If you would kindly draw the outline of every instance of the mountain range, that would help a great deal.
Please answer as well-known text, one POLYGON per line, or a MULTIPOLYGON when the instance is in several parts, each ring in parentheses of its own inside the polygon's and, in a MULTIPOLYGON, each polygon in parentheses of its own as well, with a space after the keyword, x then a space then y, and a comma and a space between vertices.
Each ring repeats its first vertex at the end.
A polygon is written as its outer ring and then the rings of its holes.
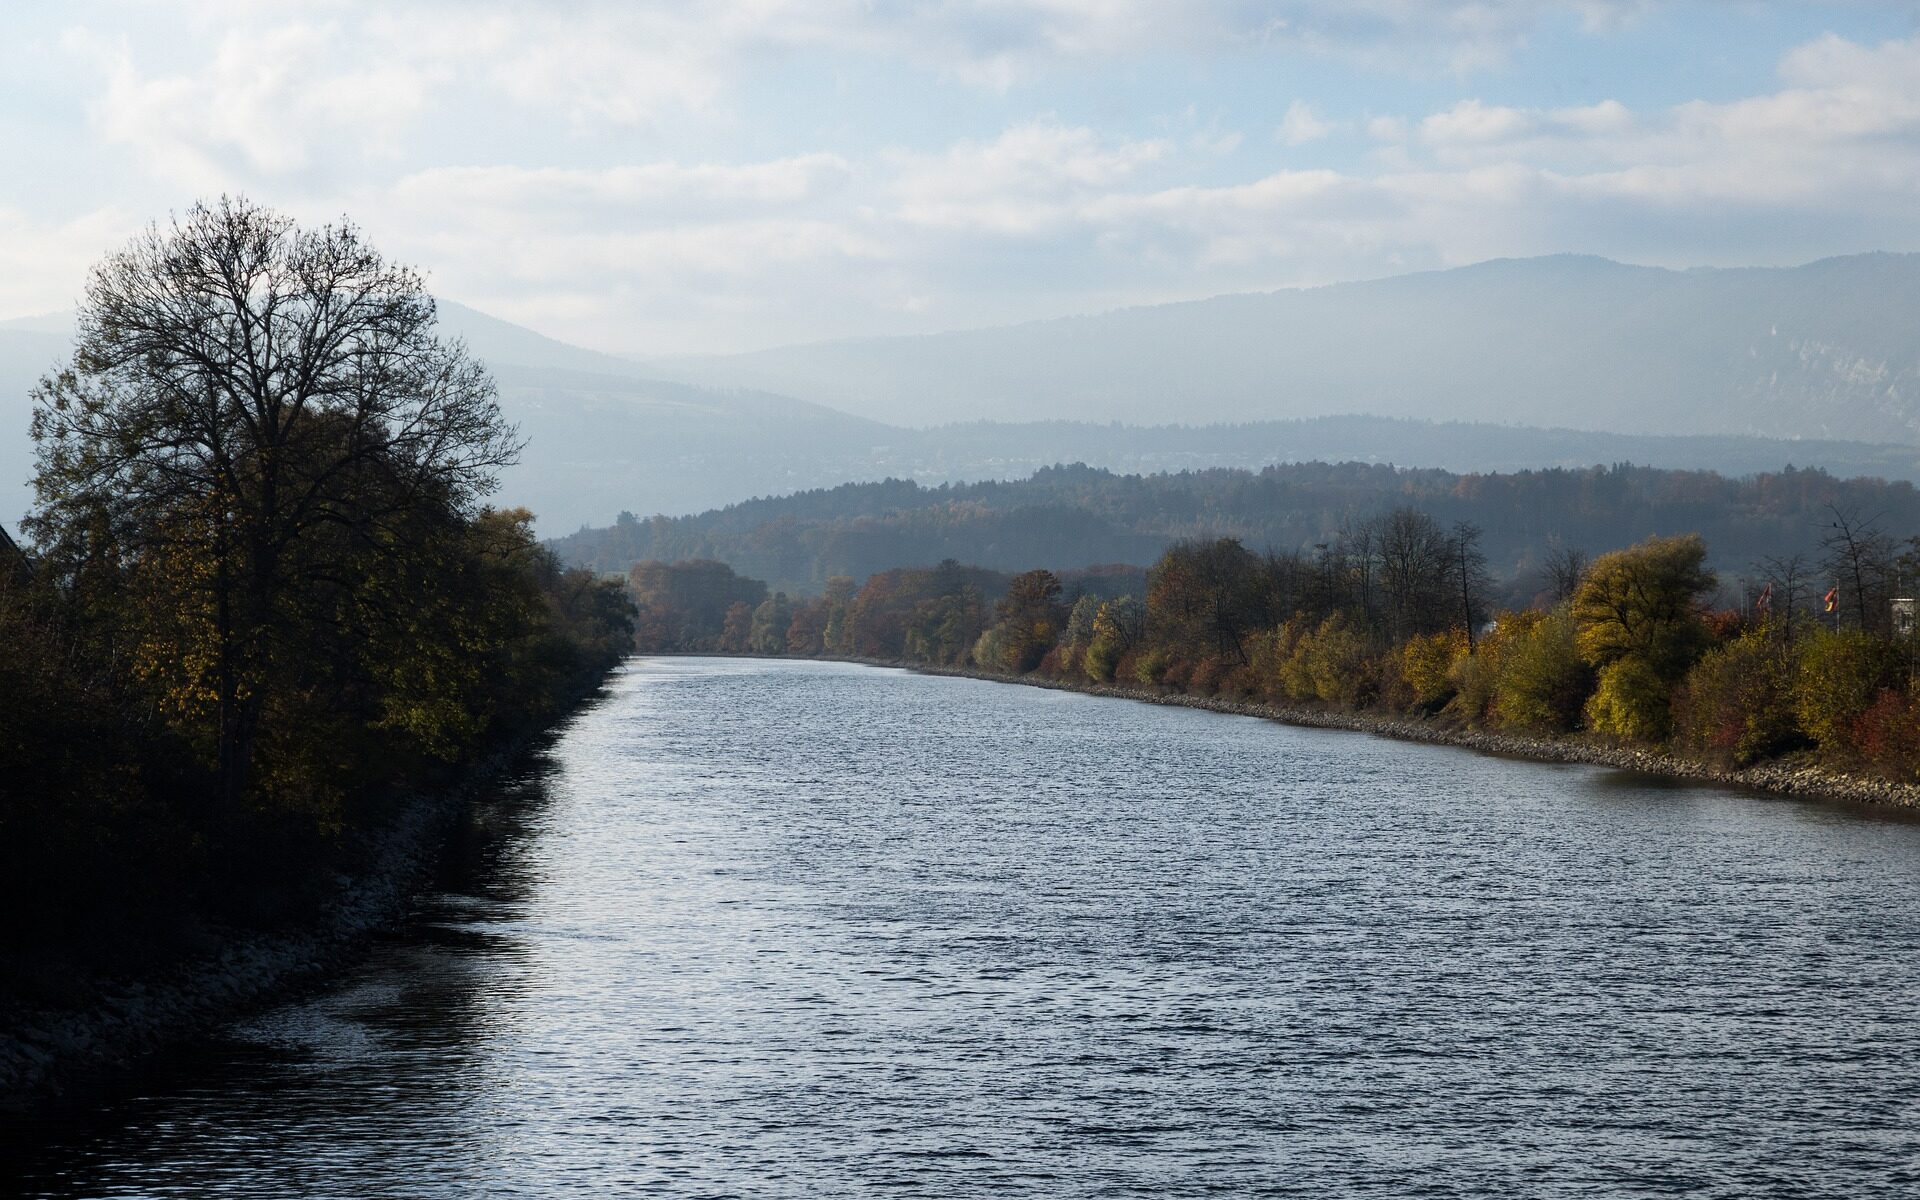
MULTIPOLYGON (((1145 473, 1315 460, 1372 462, 1473 472, 1620 462, 1748 474, 1792 464, 1851 475, 1920 480, 1920 257, 1874 254, 1781 269, 1674 272, 1571 257, 1508 261, 1366 283, 1175 304, 974 332, 821 344, 724 357, 635 360, 570 345, 452 302, 442 302, 441 324, 489 363, 500 385, 502 408, 528 441, 521 463, 504 474, 498 502, 532 507, 548 534, 609 522, 619 513, 693 513, 758 496, 892 477, 926 483, 1023 478, 1055 462, 1145 473)), ((67 355, 69 316, 0 322, 0 521, 11 523, 30 501, 29 389, 67 355)))
POLYGON ((804 345, 736 355, 652 359, 653 373, 696 383, 769 389, 877 420, 913 426, 972 419, 1214 423, 1358 413, 1409 418, 1504 422, 1634 434, 1703 434, 1920 443, 1920 256, 1875 253, 1782 268, 1664 270, 1575 255, 1492 261, 1462 268, 1322 287, 1240 295, 973 331, 804 345))

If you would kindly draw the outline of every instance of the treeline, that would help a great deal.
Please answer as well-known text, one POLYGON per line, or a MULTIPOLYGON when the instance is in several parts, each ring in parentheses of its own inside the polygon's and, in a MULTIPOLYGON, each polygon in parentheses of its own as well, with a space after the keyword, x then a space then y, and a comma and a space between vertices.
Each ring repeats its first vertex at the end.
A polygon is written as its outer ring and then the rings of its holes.
POLYGON ((534 538, 526 510, 489 510, 477 502, 518 446, 494 404, 492 383, 459 347, 433 337, 433 307, 413 273, 384 263, 347 226, 308 230, 242 202, 224 202, 150 231, 92 273, 73 367, 43 382, 36 396, 37 496, 25 552, 0 544, 0 886, 12 983, 26 987, 52 958, 170 952, 209 923, 271 923, 310 912, 407 790, 442 786, 464 767, 552 719, 629 651, 632 610, 623 588, 562 564, 534 538))
POLYGON ((1356 463, 1298 463, 1251 471, 1222 469, 1154 475, 1120 475, 1081 466, 1048 468, 1025 480, 925 487, 902 481, 852 485, 752 501, 695 516, 642 518, 624 513, 612 527, 580 531, 551 543, 568 563, 617 574, 642 561, 715 560, 791 594, 817 595, 836 575, 859 579, 904 564, 930 565, 948 558, 1010 573, 1114 562, 1149 564, 1176 541, 1232 536, 1251 548, 1301 552, 1335 540, 1358 518, 1400 505, 1418 508, 1446 526, 1468 521, 1483 530, 1482 547, 1497 579, 1537 576, 1554 545, 1592 553, 1659 535, 1698 532, 1710 542, 1720 567, 1741 567, 1768 554, 1812 550, 1830 507, 1880 513, 1892 528, 1920 528, 1920 496, 1911 485, 1792 469, 1735 480, 1708 472, 1620 466, 1472 475, 1356 463))
MULTIPOLYGON (((930 568, 899 568, 876 573, 859 585, 850 576, 829 579, 823 595, 796 599, 708 559, 672 563, 642 562, 630 571, 627 584, 637 609, 634 648, 644 653, 706 653, 829 656, 947 664, 961 661, 992 623, 995 608, 1024 579, 948 560, 930 568)), ((1109 566, 1060 573, 1053 583, 1075 595, 1106 600, 1140 592, 1147 576, 1143 568, 1109 566)))
MULTIPOLYGON (((707 618, 722 633, 711 649, 857 657, 1132 686, 1196 695, 1418 715, 1471 726, 1546 735, 1583 733, 1635 744, 1664 745, 1738 765, 1801 752, 1837 768, 1920 781, 1920 689, 1914 688, 1914 636, 1896 580, 1920 576, 1920 542, 1894 540, 1875 521, 1832 509, 1814 556, 1767 557, 1736 604, 1715 604, 1723 591, 1698 534, 1656 537, 1590 558, 1571 546, 1552 549, 1536 601, 1524 607, 1493 606, 1478 530, 1402 506, 1351 526, 1346 535, 1306 552, 1256 554, 1232 538, 1177 542, 1146 572, 1142 590, 1093 592, 1043 568, 1006 578, 959 566, 882 572, 857 588, 842 578, 817 600, 789 605, 784 643, 765 595, 748 611, 746 596, 730 602, 734 626, 748 617, 746 645, 728 638, 725 612, 707 618)), ((689 568, 642 564, 636 580, 689 568)))

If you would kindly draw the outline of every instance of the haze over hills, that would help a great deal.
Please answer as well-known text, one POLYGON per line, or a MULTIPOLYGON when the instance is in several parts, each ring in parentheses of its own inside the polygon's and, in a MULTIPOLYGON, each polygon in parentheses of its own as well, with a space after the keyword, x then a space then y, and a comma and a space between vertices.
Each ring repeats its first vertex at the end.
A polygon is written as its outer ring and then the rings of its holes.
MULTIPOLYGON (((662 381, 663 363, 644 364, 560 342, 453 302, 441 302, 442 326, 488 362, 500 384, 502 408, 528 441, 521 463, 504 474, 498 503, 531 507, 548 535, 610 522, 620 512, 690 514, 760 496, 892 477, 926 484, 1024 478, 1051 464, 1079 462, 1124 473, 1149 473, 1317 460, 1380 463, 1471 472, 1623 462, 1745 475, 1791 465, 1920 481, 1919 433, 1870 439, 1781 441, 1719 434, 1681 437, 1589 430, 1613 422, 1609 412, 1588 413, 1587 428, 1541 428, 1582 386, 1571 350, 1564 378, 1527 404, 1458 421, 1351 415, 1357 399, 1336 415, 1286 416, 1288 403, 1254 404, 1254 373, 1297 369, 1227 354, 1270 296, 1225 299, 971 334, 802 348, 864 386, 879 388, 875 361, 903 374, 894 394, 920 404, 992 376, 1010 389, 1030 371, 1036 398, 1006 408, 1021 420, 912 424, 908 400, 880 405, 901 419, 894 424, 776 392, 662 381), (1099 414, 1099 420, 1033 420, 1048 409, 1037 393, 1082 371, 1091 379, 1132 386, 1137 424, 1122 424, 1063 389, 1061 406, 1099 414), (1245 375, 1241 409, 1226 383, 1217 404, 1199 372, 1181 380, 1179 367, 1211 337, 1220 362, 1245 375), (1127 381, 1110 356, 1125 351, 1144 374, 1174 327, 1184 330, 1157 379, 1127 381), (1196 424, 1214 409, 1259 415, 1230 424, 1196 424), (1018 352, 1001 362, 1003 338, 1018 352)), ((1512 277, 1531 279, 1542 328, 1566 333, 1592 301, 1545 281, 1585 274, 1601 280, 1638 329, 1659 323, 1631 299, 1648 279, 1689 280, 1693 273, 1653 272, 1591 260, 1533 260, 1277 297, 1333 294, 1358 321, 1368 289, 1403 296, 1394 312, 1413 312, 1404 296, 1424 290, 1458 301, 1468 283, 1488 297, 1481 310, 1504 308, 1505 331, 1482 340, 1510 344, 1515 358, 1544 363, 1546 335, 1527 330, 1512 277)), ((30 501, 29 390, 67 355, 69 316, 0 323, 0 519, 13 526, 30 501)), ((1911 385, 1913 351, 1902 366, 1860 367, 1844 389, 1828 367, 1772 377, 1783 411, 1795 386, 1803 408, 1824 404, 1838 423, 1883 430, 1911 385)), ((1434 358, 1436 380, 1462 376, 1468 364, 1435 331, 1338 372, 1328 363, 1298 367, 1330 396, 1356 396, 1355 380, 1393 370, 1417 380, 1422 354, 1434 358)), ((1864 307, 1862 272, 1875 267, 1900 280, 1920 274, 1915 259, 1882 255, 1757 275, 1810 282, 1828 274, 1832 293, 1864 307)), ((1920 311, 1890 284, 1880 322, 1855 339, 1885 345, 1889 364, 1897 357, 1899 312, 1920 311)), ((1702 358, 1689 368, 1701 395, 1752 369, 1745 358, 1714 373, 1702 358)), ((1269 397, 1304 397, 1310 388, 1277 373, 1264 386, 1269 397)), ((1502 356, 1489 348, 1481 367, 1490 379, 1501 375, 1502 356)), ((1800 303, 1810 313, 1833 301, 1810 289, 1800 303)), ((1595 344, 1624 336, 1611 327, 1589 332, 1595 344)), ((1285 351, 1306 363, 1305 346, 1285 351)))
MULTIPOLYGON (((870 477, 868 449, 889 440, 889 432, 874 423, 789 398, 658 382, 630 361, 560 342, 453 302, 440 301, 442 331, 463 339, 489 365, 499 385, 502 409, 527 441, 520 463, 503 474, 497 503, 530 507, 545 530, 562 531, 593 521, 606 522, 623 509, 694 511, 757 494, 870 477)), ((0 519, 12 528, 30 503, 33 450, 27 435, 33 384, 69 355, 71 316, 61 315, 0 324, 0 519)))
POLYGON ((1747 435, 1920 443, 1920 255, 1864 254, 1785 268, 1665 270, 1578 256, 1499 260, 1462 268, 1317 288, 1239 295, 976 331, 801 345, 732 356, 653 359, 653 372, 698 383, 766 388, 890 423, 924 425, 956 420, 1249 421, 1353 413, 1444 420, 1495 421, 1623 433, 1747 435))

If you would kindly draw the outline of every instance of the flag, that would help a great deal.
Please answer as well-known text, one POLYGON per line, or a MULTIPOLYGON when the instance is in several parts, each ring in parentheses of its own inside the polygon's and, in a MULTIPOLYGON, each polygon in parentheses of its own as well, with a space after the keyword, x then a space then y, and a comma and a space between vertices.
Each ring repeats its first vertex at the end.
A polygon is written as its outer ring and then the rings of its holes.
POLYGON ((1837 606, 1837 587, 1828 590, 1825 594, 1823 600, 1824 608, 1824 612, 1829 613, 1835 613, 1837 606))
POLYGON ((1773 584, 1769 581, 1756 597, 1754 606, 1756 611, 1763 619, 1770 615, 1773 593, 1773 584))

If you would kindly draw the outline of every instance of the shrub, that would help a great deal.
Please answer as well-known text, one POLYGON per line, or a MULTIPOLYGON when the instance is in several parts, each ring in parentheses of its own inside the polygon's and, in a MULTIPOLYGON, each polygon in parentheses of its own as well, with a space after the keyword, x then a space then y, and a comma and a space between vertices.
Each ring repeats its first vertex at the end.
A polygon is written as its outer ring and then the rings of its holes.
POLYGON ((1168 668, 1169 660, 1167 653, 1159 647, 1152 647, 1136 654, 1132 666, 1132 676, 1139 684, 1147 686, 1156 686, 1160 684, 1168 668))
POLYGON ((1293 701, 1309 701, 1317 699, 1317 690, 1311 665, 1312 635, 1311 631, 1300 633, 1294 640, 1278 672, 1276 682, 1279 692, 1285 699, 1293 701))
POLYGON ((1574 621, 1558 612, 1528 622, 1502 626, 1493 668, 1491 715, 1501 727, 1563 733, 1577 727, 1592 684, 1592 674, 1577 650, 1574 621))
POLYGON ((1251 662, 1251 671, 1256 681, 1256 694, 1270 702, 1276 703, 1305 698, 1311 694, 1311 683, 1302 666, 1299 670, 1299 681, 1305 689, 1305 694, 1297 694, 1289 687, 1289 675, 1300 639, 1309 626, 1303 616, 1297 615, 1278 626, 1248 638, 1248 652, 1251 662))
POLYGON ((1821 630, 1801 642, 1793 688, 1794 710, 1801 728, 1814 739, 1825 757, 1840 760, 1853 752, 1854 727, 1875 701, 1880 690, 1896 682, 1899 664, 1897 652, 1890 644, 1857 629, 1821 630))
POLYGON ((1854 723, 1851 740, 1861 759, 1887 778, 1903 782, 1920 781, 1920 695, 1911 696, 1891 688, 1880 690, 1874 702, 1854 723))
POLYGON ((1203 658, 1195 665, 1187 681, 1186 690, 1195 696, 1210 696, 1219 693, 1233 670, 1238 665, 1236 661, 1223 656, 1212 655, 1203 658))
POLYGON ((1452 674, 1456 660, 1465 655, 1467 648, 1465 632, 1460 629, 1424 635, 1417 635, 1404 644, 1397 656, 1399 680, 1403 682, 1409 700, 1399 707, 1419 707, 1431 710, 1440 707, 1453 697, 1456 689, 1452 674))
POLYGON ((1473 653, 1466 653, 1464 645, 1454 658, 1447 677, 1456 694, 1448 706, 1457 714, 1474 723, 1494 718, 1501 665, 1513 644, 1526 636, 1542 618, 1541 614, 1529 610, 1501 612, 1493 624, 1492 632, 1481 638, 1473 653))
POLYGON ((1365 640, 1340 613, 1335 613, 1324 620, 1310 637, 1302 641, 1307 672, 1312 681, 1313 695, 1324 702, 1350 708, 1358 705, 1368 692, 1369 674, 1365 640))
POLYGON ((1636 656, 1618 659, 1600 671, 1597 688, 1586 704, 1587 722, 1594 731, 1631 741, 1656 742, 1666 739, 1671 727, 1671 707, 1668 687, 1646 661, 1636 656))
POLYGON ((1791 664, 1782 646, 1764 630, 1753 630, 1709 653, 1693 669, 1673 701, 1676 738, 1689 748, 1719 752, 1741 766, 1785 751, 1804 738, 1795 716, 1791 664))

